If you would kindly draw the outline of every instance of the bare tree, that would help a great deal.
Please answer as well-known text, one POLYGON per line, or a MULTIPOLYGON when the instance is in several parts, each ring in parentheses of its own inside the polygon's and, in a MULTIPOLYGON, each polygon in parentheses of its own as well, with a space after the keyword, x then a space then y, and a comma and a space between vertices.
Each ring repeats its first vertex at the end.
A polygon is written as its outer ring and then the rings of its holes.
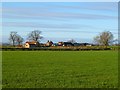
POLYGON ((97 44, 102 45, 108 46, 111 42, 113 39, 113 34, 109 31, 105 31, 101 33, 97 36, 93 38, 95 39, 94 40, 97 44))
POLYGON ((30 34, 29 32, 28 39, 31 40, 39 42, 39 40, 43 38, 41 35, 41 31, 37 30, 32 31, 30 34))
POLYGON ((11 34, 10 35, 9 39, 13 46, 15 46, 15 44, 17 36, 17 32, 13 31, 9 33, 11 34))
POLYGON ((17 44, 20 45, 21 45, 24 39, 19 35, 17 35, 16 40, 17 44))

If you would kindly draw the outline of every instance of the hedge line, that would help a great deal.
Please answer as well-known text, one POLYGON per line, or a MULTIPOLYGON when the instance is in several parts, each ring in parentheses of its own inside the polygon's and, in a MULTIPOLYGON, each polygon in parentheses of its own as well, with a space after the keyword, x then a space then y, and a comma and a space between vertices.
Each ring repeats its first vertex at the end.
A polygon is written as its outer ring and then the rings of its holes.
POLYGON ((43 47, 39 48, 1 48, 0 50, 5 51, 34 51, 38 50, 36 51, 40 50, 43 51, 41 50, 46 51, 82 51, 95 50, 113 50, 110 48, 84 48, 86 47, 82 48, 55 48, 47 47, 41 48, 43 47))

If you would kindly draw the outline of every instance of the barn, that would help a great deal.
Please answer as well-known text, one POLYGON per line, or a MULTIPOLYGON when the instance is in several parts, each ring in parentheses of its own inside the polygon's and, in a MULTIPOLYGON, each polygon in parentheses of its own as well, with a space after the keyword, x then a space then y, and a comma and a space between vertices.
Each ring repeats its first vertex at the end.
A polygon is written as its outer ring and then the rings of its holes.
POLYGON ((39 42, 33 41, 29 42, 28 40, 25 44, 25 48, 33 48, 38 46, 39 44, 39 42))

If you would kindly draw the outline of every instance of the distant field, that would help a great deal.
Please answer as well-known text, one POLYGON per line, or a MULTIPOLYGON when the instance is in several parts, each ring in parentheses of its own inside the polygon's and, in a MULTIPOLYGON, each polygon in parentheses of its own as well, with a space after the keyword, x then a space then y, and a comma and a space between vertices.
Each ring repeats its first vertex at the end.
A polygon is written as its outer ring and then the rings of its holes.
POLYGON ((3 51, 2 55, 3 73, 3 78, 2 76, 3 84, 3 88, 60 88, 58 87, 65 88, 117 88, 118 86, 118 52, 116 51, 3 51))

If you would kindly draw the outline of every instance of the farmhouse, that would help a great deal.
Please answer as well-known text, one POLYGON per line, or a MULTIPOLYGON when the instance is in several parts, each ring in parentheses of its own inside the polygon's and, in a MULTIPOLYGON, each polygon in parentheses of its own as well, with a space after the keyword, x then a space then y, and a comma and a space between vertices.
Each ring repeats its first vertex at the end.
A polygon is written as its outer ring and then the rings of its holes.
POLYGON ((47 46, 52 46, 53 44, 53 42, 48 40, 46 44, 44 45, 47 46))
POLYGON ((38 46, 39 44, 39 42, 33 41, 29 42, 28 40, 25 44, 25 48, 33 48, 38 46))
POLYGON ((58 46, 63 46, 63 42, 58 42, 58 46))

